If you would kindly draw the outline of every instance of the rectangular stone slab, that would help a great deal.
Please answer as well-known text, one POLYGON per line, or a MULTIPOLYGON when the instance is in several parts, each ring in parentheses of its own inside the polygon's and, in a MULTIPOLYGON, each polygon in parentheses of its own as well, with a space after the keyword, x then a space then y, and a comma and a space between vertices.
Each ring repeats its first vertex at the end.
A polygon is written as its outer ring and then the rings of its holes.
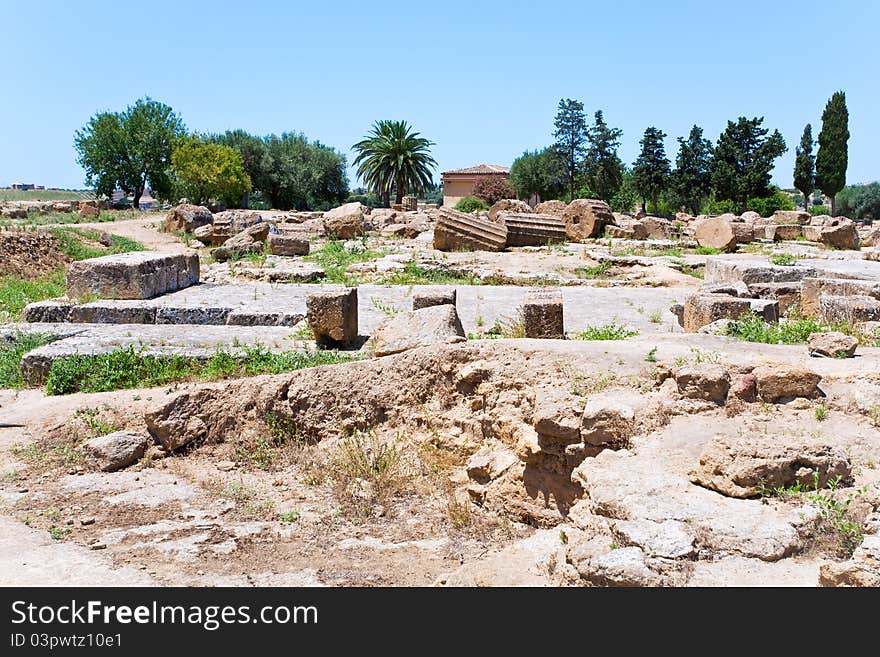
POLYGON ((152 252, 130 252, 85 260, 72 263, 67 273, 67 296, 72 299, 95 296, 106 299, 146 299, 194 285, 199 282, 199 263, 197 254, 163 254, 152 252))

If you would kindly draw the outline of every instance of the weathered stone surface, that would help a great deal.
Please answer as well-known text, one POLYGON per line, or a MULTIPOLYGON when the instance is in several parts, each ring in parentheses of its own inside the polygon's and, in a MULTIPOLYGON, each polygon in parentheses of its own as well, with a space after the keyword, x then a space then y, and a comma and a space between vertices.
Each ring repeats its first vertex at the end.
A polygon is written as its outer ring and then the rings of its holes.
POLYGON ((300 323, 306 317, 302 313, 290 312, 274 312, 239 310, 234 310, 227 315, 226 323, 229 325, 248 326, 288 326, 293 327, 300 323))
POLYGON ((498 214, 504 212, 523 213, 531 213, 532 209, 530 205, 524 201, 516 199, 501 199, 495 203, 489 208, 488 215, 489 220, 498 223, 504 223, 503 218, 498 214))
POLYGON ((466 335, 461 325, 455 306, 450 304, 445 304, 397 314, 389 317, 378 326, 372 337, 375 356, 383 356, 401 352, 409 349, 443 343, 449 344, 466 341, 466 335))
POLYGON ((156 307, 143 304, 131 304, 130 302, 109 300, 101 302, 76 305, 72 307, 66 321, 73 323, 121 324, 153 324, 156 320, 156 307))
POLYGON ((827 296, 850 297, 871 297, 880 301, 880 281, 867 281, 847 279, 809 277, 804 279, 801 292, 801 311, 804 316, 816 319, 820 317, 820 295, 827 296))
POLYGON ((318 342, 335 343, 346 345, 353 343, 358 338, 358 319, 357 288, 328 288, 308 294, 306 298, 307 316, 309 324, 318 342))
POLYGON ((361 202, 346 203, 323 214, 324 228, 327 234, 331 234, 340 239, 349 239, 363 235, 365 231, 364 220, 367 209, 361 202))
MULTIPOLYGON (((819 585, 825 587, 868 587, 875 588, 880 587, 880 533, 870 533, 863 537, 862 543, 855 550, 851 559, 843 562, 825 562, 821 564, 819 572, 819 585)), ((865 524, 871 526, 869 520, 865 524)))
POLYGON ((197 254, 163 254, 151 252, 130 252, 74 262, 70 266, 67 275, 67 293, 69 298, 80 298, 90 296, 112 299, 145 299, 193 285, 199 282, 199 260, 197 254))
POLYGON ((412 310, 417 310, 429 307, 448 304, 456 306, 457 293, 455 287, 427 287, 414 290, 412 300, 412 310))
POLYGON ((722 406, 726 400, 730 386, 730 375, 722 365, 702 365, 696 366, 683 367, 676 372, 675 378, 679 391, 684 397, 711 401, 722 406))
POLYGON ((165 307, 161 306, 156 308, 156 324, 225 325, 232 310, 226 306, 201 306, 165 307))
POLYGON ((147 444, 147 438, 142 435, 127 431, 118 431, 102 436, 93 438, 83 443, 83 449, 89 459, 93 461, 100 470, 107 471, 115 471, 126 467, 136 462, 143 457, 147 444))
POLYGON ((833 324, 842 322, 852 324, 874 321, 880 321, 880 301, 873 297, 867 296, 841 296, 821 294, 819 300, 819 316, 822 321, 833 324))
POLYGON ((269 224, 262 221, 251 225, 224 241, 223 246, 230 248, 250 245, 259 242, 263 242, 267 239, 269 231, 269 224))
POLYGON ((56 323, 67 322, 70 312, 75 305, 66 300, 49 300, 45 301, 30 303, 24 308, 22 316, 23 321, 27 322, 56 323))
POLYGON ((756 497, 765 490, 792 486, 798 483, 808 487, 814 486, 814 476, 818 475, 818 486, 823 489, 830 480, 840 477, 843 482, 851 480, 852 473, 850 463, 844 451, 820 441, 786 435, 772 435, 748 434, 736 436, 717 436, 706 444, 700 456, 699 463, 690 473, 690 480, 697 484, 731 497, 743 498, 756 497))
POLYGON ((533 426, 539 437, 539 442, 568 444, 580 442, 580 428, 582 420, 582 413, 571 396, 560 390, 540 388, 535 395, 535 410, 533 416, 533 426))
POLYGON ((567 235, 570 241, 581 242, 587 239, 601 236, 606 225, 614 223, 614 218, 609 207, 604 201, 593 199, 575 199, 567 206, 563 215, 567 235))
POLYGON ((564 339, 564 317, 562 292, 557 290, 538 289, 540 290, 529 290, 522 305, 522 315, 525 337, 530 338, 557 339, 564 339))
POLYGON ((725 283, 704 283, 700 288, 700 292, 710 294, 718 294, 736 297, 746 298, 751 297, 750 288, 745 284, 740 281, 725 283))
POLYGON ((441 208, 435 225, 433 241, 434 248, 442 251, 463 250, 475 250, 502 251, 507 245, 507 227, 469 214, 445 208, 441 208))
POLYGON ((811 356, 819 356, 839 358, 846 358, 853 357, 856 351, 859 341, 855 338, 839 332, 833 331, 829 332, 812 333, 808 338, 807 344, 808 350, 811 356))
POLYGON ((845 217, 830 218, 824 224, 816 226, 808 226, 804 229, 806 240, 817 242, 829 247, 840 249, 858 250, 860 246, 859 236, 854 222, 846 218, 845 217))
MULTIPOLYGON (((249 254, 258 254, 263 252, 264 248, 263 242, 257 241, 245 242, 242 238, 234 244, 217 247, 211 250, 211 256, 218 262, 226 262, 227 260, 239 258, 249 254)), ((231 240, 236 240, 234 236, 231 240)))
POLYGON ((583 442, 588 445, 596 445, 619 444, 623 443, 631 437, 635 424, 635 410, 629 405, 619 400, 608 392, 590 396, 585 406, 581 420, 580 436, 583 442))
MULTIPOLYGON (((212 244, 222 244, 227 240, 255 225, 264 223, 263 217, 257 212, 250 210, 237 209, 222 212, 215 215, 210 231, 203 231, 202 235, 197 230, 195 234, 198 238, 206 237, 212 244)), ((261 241, 265 240, 265 234, 254 239, 261 241)))
POLYGON ((419 235, 421 231, 417 230, 408 224, 399 224, 395 223, 386 226, 381 229, 381 233, 383 236, 404 238, 409 239, 413 239, 419 235))
POLYGON ((700 246, 730 251, 735 250, 737 243, 737 236, 732 224, 733 223, 721 216, 702 221, 695 230, 694 237, 700 246))
POLYGON ((0 214, 5 218, 20 219, 28 219, 28 213, 27 209, 21 208, 17 208, 5 207, 0 210, 0 214))
POLYGON ((765 240, 780 241, 796 240, 804 235, 804 230, 801 224, 770 224, 765 226, 764 233, 765 240))
POLYGON ((779 319, 779 304, 776 300, 770 299, 749 299, 750 310, 766 322, 771 323, 776 323, 779 319))
POLYGON ((617 520, 612 523, 613 534, 625 545, 640 547, 647 556, 671 559, 691 558, 696 552, 695 545, 696 536, 686 523, 670 519, 659 523, 648 520, 617 520))
POLYGON ((800 265, 790 266, 777 266, 752 260, 740 260, 717 258, 708 258, 704 270, 704 282, 709 283, 728 283, 738 281, 751 285, 755 283, 786 282, 800 281, 808 277, 818 276, 815 268, 800 265))
POLYGON ((663 581, 660 575, 648 567, 643 551, 637 547, 625 547, 611 550, 603 554, 584 560, 576 561, 575 565, 582 579, 595 586, 616 587, 636 587, 657 586, 661 585, 663 581))
POLYGON ((777 300, 779 307, 778 311, 780 316, 784 315, 792 308, 800 304, 802 284, 801 282, 782 282, 774 283, 754 283, 747 286, 748 296, 764 299, 777 300))
POLYGON ((269 233, 267 243, 269 253, 274 255, 289 256, 302 256, 309 254, 310 246, 308 240, 293 235, 281 233, 269 233))
POLYGON ((755 240, 755 231, 753 225, 749 223, 737 221, 730 224, 734 232, 736 238, 737 244, 749 243, 755 240))
POLYGON ((772 402, 798 397, 815 398, 818 394, 818 385, 821 380, 821 376, 815 372, 783 363, 774 363, 757 366, 752 372, 756 379, 758 395, 765 401, 772 402))
POLYGON ((751 403, 756 401, 757 397, 757 379, 753 374, 747 373, 734 378, 729 389, 728 395, 736 398, 744 402, 751 403))
POLYGON ((776 210, 771 218, 771 221, 776 224, 785 224, 806 225, 810 222, 811 216, 808 212, 797 210, 792 211, 780 210, 776 210))
POLYGON ((676 227, 672 222, 664 218, 651 216, 644 216, 638 220, 641 225, 645 227, 648 239, 670 239, 675 237, 680 231, 680 226, 676 227))
POLYGON ((677 303, 670 306, 669 310, 676 318, 679 326, 684 327, 684 304, 677 303))
POLYGON ((565 202, 558 200, 550 200, 537 204, 533 210, 533 212, 540 214, 547 214, 562 217, 567 206, 565 202))
POLYGON ((513 465, 518 461, 517 456, 510 450, 500 445, 492 447, 488 446, 484 447, 470 458, 466 466, 466 470, 469 477, 478 483, 485 484, 498 478, 513 465))
POLYGON ((681 522, 700 537, 700 548, 756 558, 766 561, 777 561, 800 550, 801 544, 795 524, 800 522, 799 510, 776 509, 746 500, 729 498, 691 483, 687 479, 672 472, 668 461, 664 459, 665 448, 635 453, 624 450, 604 450, 595 457, 586 459, 572 472, 572 479, 582 485, 590 505, 595 513, 618 519, 638 519, 660 523, 670 520, 681 522))
POLYGON ((543 215, 531 213, 523 213, 501 212, 497 217, 503 222, 507 229, 507 246, 542 246, 552 243, 563 243, 567 241, 567 237, 564 222, 558 217, 551 215, 543 215))
POLYGON ((193 441, 204 437, 207 432, 207 425, 204 419, 196 415, 193 415, 185 402, 190 401, 183 397, 176 397, 157 409, 147 412, 144 417, 147 428, 152 437, 156 440, 168 451, 173 451, 193 441))
POLYGON ((183 204, 175 207, 170 210, 166 218, 165 227, 168 232, 184 232, 191 233, 198 228, 213 223, 213 215, 207 207, 188 204, 183 204))
POLYGON ((720 319, 738 319, 743 315, 749 313, 752 307, 749 300, 721 295, 705 294, 697 294, 687 296, 684 306, 684 332, 693 333, 698 332, 701 327, 720 319))

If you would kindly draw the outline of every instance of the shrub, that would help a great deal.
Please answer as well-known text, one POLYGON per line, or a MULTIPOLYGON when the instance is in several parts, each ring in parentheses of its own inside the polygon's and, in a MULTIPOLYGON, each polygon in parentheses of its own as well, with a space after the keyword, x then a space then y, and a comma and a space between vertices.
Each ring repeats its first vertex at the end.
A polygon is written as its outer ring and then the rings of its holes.
POLYGON ((468 213, 484 210, 488 210, 489 206, 486 202, 478 198, 471 196, 461 198, 454 207, 455 210, 468 213))
POLYGON ((787 193, 777 188, 774 188, 772 194, 766 197, 749 199, 747 205, 747 209, 751 211, 755 211, 763 217, 768 217, 778 210, 796 210, 795 204, 787 193))
POLYGON ((516 198, 516 193, 508 180, 497 176, 480 178, 474 186, 473 196, 491 205, 502 199, 509 199, 516 198))
POLYGON ((825 215, 830 215, 830 208, 825 205, 811 205, 808 210, 812 216, 825 215))

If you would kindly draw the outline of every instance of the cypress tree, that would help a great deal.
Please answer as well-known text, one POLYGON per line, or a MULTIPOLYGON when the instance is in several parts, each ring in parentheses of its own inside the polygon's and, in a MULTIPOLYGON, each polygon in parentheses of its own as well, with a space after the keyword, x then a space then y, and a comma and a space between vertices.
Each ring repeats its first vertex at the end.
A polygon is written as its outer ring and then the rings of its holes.
POLYGON ((646 201, 649 197, 652 202, 654 211, 656 212, 660 193, 665 190, 669 182, 670 168, 670 163, 665 153, 664 139, 667 134, 654 127, 650 127, 645 130, 644 137, 640 140, 641 152, 634 165, 633 174, 635 187, 642 198, 642 211, 646 213, 646 201))
POLYGON ((804 129, 800 144, 796 149, 796 155, 793 179, 793 183, 795 188, 802 192, 804 196, 804 210, 808 210, 808 198, 815 185, 815 159, 812 153, 813 144, 811 124, 807 124, 804 129))
POLYGON ((848 163, 848 153, 847 144, 850 134, 848 128, 848 111, 846 105, 844 92, 840 91, 833 94, 826 106, 822 116, 822 127, 818 139, 819 147, 816 159, 816 184, 822 192, 831 198, 831 211, 833 216, 836 210, 835 199, 836 194, 844 188, 846 181, 846 171, 848 163))

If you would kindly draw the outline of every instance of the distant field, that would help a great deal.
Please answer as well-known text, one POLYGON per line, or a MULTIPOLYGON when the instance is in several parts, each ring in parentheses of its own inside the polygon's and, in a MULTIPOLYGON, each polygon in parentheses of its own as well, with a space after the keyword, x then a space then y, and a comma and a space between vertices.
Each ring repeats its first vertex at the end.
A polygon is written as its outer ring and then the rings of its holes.
POLYGON ((34 201, 39 200, 48 201, 79 200, 83 198, 90 198, 94 195, 89 192, 58 191, 56 190, 33 190, 23 191, 7 189, 0 189, 0 201, 34 201))

